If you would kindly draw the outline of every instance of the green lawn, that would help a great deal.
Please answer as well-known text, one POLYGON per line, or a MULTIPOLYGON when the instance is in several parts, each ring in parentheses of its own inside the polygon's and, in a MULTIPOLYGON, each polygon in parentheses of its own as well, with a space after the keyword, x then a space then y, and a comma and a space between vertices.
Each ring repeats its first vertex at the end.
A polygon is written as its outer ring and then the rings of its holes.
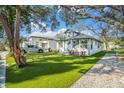
POLYGON ((115 49, 117 55, 118 54, 124 54, 124 48, 117 48, 119 49, 115 49))
POLYGON ((27 56, 27 57, 30 61, 28 66, 24 67, 25 68, 18 69, 14 66, 9 66, 7 69, 6 87, 11 88, 11 87, 14 88, 20 87, 21 88, 28 88, 26 87, 33 88, 64 88, 69 87, 78 79, 85 73, 100 59, 102 58, 105 53, 106 52, 101 52, 94 55, 87 57, 78 57, 66 56, 53 53, 32 53, 28 55, 27 56))

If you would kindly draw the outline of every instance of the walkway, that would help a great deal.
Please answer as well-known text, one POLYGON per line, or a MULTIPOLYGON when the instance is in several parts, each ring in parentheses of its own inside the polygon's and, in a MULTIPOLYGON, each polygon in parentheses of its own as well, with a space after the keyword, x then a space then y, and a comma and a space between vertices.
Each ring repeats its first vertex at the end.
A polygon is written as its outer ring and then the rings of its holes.
POLYGON ((6 76, 5 71, 5 67, 6 63, 5 60, 0 60, 0 88, 4 88, 5 86, 5 74, 6 76))
POLYGON ((71 88, 124 88, 124 62, 118 62, 118 58, 113 54, 107 54, 99 61, 98 61, 96 65, 95 65, 84 75, 71 86, 71 88))

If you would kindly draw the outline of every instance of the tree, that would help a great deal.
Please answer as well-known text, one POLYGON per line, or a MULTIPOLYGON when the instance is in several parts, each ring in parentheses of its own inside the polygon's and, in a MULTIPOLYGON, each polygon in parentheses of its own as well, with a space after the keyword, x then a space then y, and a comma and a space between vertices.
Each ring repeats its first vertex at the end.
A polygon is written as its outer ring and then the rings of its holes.
MULTIPOLYGON (((123 9, 124 11, 124 6, 112 6, 108 5, 96 6, 86 6, 88 5, 84 6, 80 6, 82 5, 76 6, 72 6, 74 5, 68 6, 63 6, 62 4, 61 9, 63 11, 67 11, 63 14, 68 15, 73 14, 71 15, 74 16, 78 16, 74 18, 80 19, 94 19, 94 20, 103 22, 107 23, 111 25, 113 25, 117 27, 119 27, 123 29, 124 27, 124 13, 123 9), (86 12, 89 11, 91 11, 96 13, 99 15, 95 15, 92 13, 86 12), (69 11, 69 14, 68 13, 69 11)), ((65 17, 66 20, 72 19, 73 19, 73 17, 71 17, 68 19, 68 17, 65 17)), ((75 23, 74 20, 73 22, 75 23)))
POLYGON ((103 44, 103 49, 106 50, 108 49, 108 44, 109 40, 108 39, 110 35, 110 31, 109 33, 110 28, 108 24, 101 22, 97 22, 97 24, 95 21, 93 25, 96 23, 97 25, 97 28, 95 28, 91 25, 88 25, 86 26, 88 30, 92 31, 92 32, 102 40, 103 44))
POLYGON ((57 13, 66 24, 66 26, 73 26, 74 24, 79 22, 79 20, 93 19, 97 21, 98 22, 104 22, 110 25, 110 26, 112 25, 116 27, 118 29, 124 29, 124 7, 122 6, 65 6, 61 5, 63 6, 0 6, 0 26, 2 25, 7 36, 10 48, 11 53, 12 51, 13 56, 15 59, 18 67, 22 67, 26 64, 23 56, 21 53, 19 44, 20 42, 20 32, 22 28, 26 28, 26 31, 31 32, 31 23, 36 24, 44 31, 46 31, 45 27, 41 23, 45 21, 50 24, 52 30, 56 29, 57 26, 59 26, 59 21, 56 15, 57 13), (95 15, 91 13, 90 13, 86 11, 91 11, 96 13, 99 15, 95 15), (50 21, 47 20, 49 19, 50 21))
POLYGON ((21 53, 20 47, 19 43, 20 45, 20 29, 23 27, 27 28, 30 33, 30 26, 31 22, 37 23, 38 24, 42 27, 41 23, 40 25, 39 23, 39 19, 43 18, 45 19, 49 12, 50 12, 48 8, 47 7, 39 6, 0 6, 0 22, 4 29, 4 30, 6 33, 10 48, 10 50, 12 54, 15 59, 17 66, 18 67, 22 67, 26 65, 26 63, 24 59, 24 57, 21 53))
MULTIPOLYGON (((70 22, 74 24, 78 22, 78 20, 83 19, 83 21, 88 19, 92 19, 95 20, 95 21, 98 25, 100 22, 108 25, 104 26, 99 25, 97 29, 96 31, 96 29, 94 30, 92 29, 92 31, 100 35, 101 37, 102 35, 102 39, 104 43, 105 48, 107 49, 108 47, 108 38, 110 33, 109 32, 110 29, 112 29, 112 27, 116 28, 116 33, 121 32, 119 31, 124 31, 124 6, 110 6, 106 5, 108 6, 61 6, 61 10, 64 11, 64 16, 65 14, 64 18, 65 22, 68 24, 70 23, 66 22, 66 21, 71 20, 77 19, 77 21, 70 22), (96 32, 98 31, 98 29, 100 30, 101 28, 101 33, 96 32), (72 16, 68 18, 69 17, 65 17, 67 16, 72 16), (95 13, 90 13, 93 12, 95 13), (88 12, 89 11, 91 12, 88 12), (95 15, 96 14, 98 15, 95 15)), ((92 25, 87 26, 91 29, 92 27, 90 26, 92 25)), ((114 31, 115 30, 111 31, 114 32, 114 31)))

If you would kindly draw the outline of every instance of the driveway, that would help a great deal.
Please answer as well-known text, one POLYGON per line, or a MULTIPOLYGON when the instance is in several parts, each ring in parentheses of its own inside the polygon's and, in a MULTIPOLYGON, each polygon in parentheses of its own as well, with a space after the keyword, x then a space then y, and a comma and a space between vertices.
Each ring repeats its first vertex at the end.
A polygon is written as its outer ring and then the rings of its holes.
POLYGON ((95 65, 84 75, 71 86, 71 88, 124 88, 124 61, 123 63, 120 59, 119 61, 118 58, 116 55, 112 54, 107 54, 99 61, 98 61, 96 65, 95 65))

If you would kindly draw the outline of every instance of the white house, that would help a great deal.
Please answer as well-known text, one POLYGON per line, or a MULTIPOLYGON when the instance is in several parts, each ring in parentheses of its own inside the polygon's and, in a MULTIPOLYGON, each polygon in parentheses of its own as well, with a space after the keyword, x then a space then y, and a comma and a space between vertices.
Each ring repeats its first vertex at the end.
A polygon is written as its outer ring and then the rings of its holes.
POLYGON ((58 36, 61 37, 61 41, 60 39, 56 40, 58 41, 58 51, 59 49, 61 53, 69 54, 67 53, 70 51, 76 51, 80 53, 84 53, 84 55, 91 55, 101 51, 102 49, 102 42, 98 39, 88 35, 74 31, 68 31, 70 30, 66 31, 62 34, 61 32, 61 35, 58 36))
POLYGON ((28 37, 28 41, 24 42, 22 46, 23 47, 27 45, 37 45, 37 46, 42 48, 43 49, 47 51, 49 47, 50 48, 53 50, 56 50, 57 49, 56 42, 55 38, 53 37, 57 34, 56 33, 49 31, 45 33, 39 32, 34 32, 28 37))
POLYGON ((88 35, 74 31, 68 30, 64 30, 57 33, 58 32, 55 32, 49 31, 45 33, 37 32, 32 33, 28 38, 28 42, 23 43, 25 44, 36 45, 39 47, 43 48, 44 50, 48 50, 46 49, 51 48, 53 50, 59 50, 59 52, 65 54, 69 54, 70 51, 76 51, 82 53, 86 53, 83 55, 91 55, 96 53, 102 50, 102 42, 98 39, 88 35))

